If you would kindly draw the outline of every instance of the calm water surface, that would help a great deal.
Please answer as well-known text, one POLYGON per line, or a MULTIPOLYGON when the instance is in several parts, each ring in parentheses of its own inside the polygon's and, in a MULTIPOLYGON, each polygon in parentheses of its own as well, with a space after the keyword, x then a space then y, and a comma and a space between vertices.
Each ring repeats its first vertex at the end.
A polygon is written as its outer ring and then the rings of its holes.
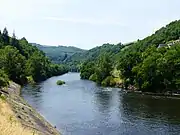
POLYGON ((151 96, 144 96, 129 94, 124 93, 121 89, 113 88, 101 88, 91 81, 81 80, 78 73, 70 73, 57 77, 53 77, 39 84, 34 86, 30 85, 25 86, 22 91, 22 95, 28 102, 31 105, 49 121, 52 125, 56 125, 57 129, 64 135, 167 135, 175 135, 180 134, 180 100, 174 99, 159 98, 151 96), (56 86, 56 81, 60 79, 66 81, 66 85, 60 86, 56 86))

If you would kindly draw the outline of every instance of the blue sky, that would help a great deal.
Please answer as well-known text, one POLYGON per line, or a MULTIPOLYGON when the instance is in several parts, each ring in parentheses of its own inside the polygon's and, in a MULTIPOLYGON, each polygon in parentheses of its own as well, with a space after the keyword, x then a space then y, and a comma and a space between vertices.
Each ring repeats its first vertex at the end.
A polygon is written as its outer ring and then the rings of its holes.
POLYGON ((67 45, 74 46, 86 49, 101 45, 104 43, 111 43, 115 44, 120 42, 125 43, 141 39, 151 34, 156 30, 174 20, 180 19, 180 0, 0 0, 0 27, 1 31, 6 25, 11 35, 14 29, 18 38, 22 38, 24 35, 28 40, 30 42, 34 42, 45 45, 67 45))

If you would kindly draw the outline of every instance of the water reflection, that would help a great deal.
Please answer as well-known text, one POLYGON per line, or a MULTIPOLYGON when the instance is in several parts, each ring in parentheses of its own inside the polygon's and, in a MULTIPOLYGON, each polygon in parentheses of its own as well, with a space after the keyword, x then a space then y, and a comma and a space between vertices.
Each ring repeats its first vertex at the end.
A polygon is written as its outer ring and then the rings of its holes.
MULTIPOLYGON (((171 99, 159 97, 160 98, 148 96, 143 96, 131 94, 123 94, 121 102, 122 102, 123 112, 124 116, 132 120, 140 119, 143 120, 149 120, 153 122, 162 122, 165 124, 172 122, 170 123, 172 124, 180 124, 180 109, 178 106, 179 103, 180 105, 180 100, 171 99)), ((121 110, 122 112, 122 109, 121 110)))
POLYGON ((161 134, 163 135, 176 134, 180 134, 180 107, 179 109, 180 100, 171 99, 154 97, 123 93, 120 89, 110 88, 102 88, 95 85, 95 83, 88 81, 80 80, 79 74, 70 73, 65 75, 51 78, 37 85, 28 85, 23 88, 22 92, 22 96, 35 108, 42 114, 65 135, 123 135, 157 135, 161 134), (60 79, 66 81, 66 85, 60 86, 56 86, 56 81, 60 79))
POLYGON ((21 92, 22 97, 24 95, 26 95, 25 99, 29 102, 33 104, 32 105, 35 109, 40 110, 42 103, 43 101, 44 103, 43 97, 43 93, 42 95, 43 91, 43 88, 42 90, 41 85, 37 84, 35 85, 36 84, 32 85, 27 85, 23 87, 25 88, 22 88, 27 90, 21 92))
POLYGON ((110 103, 112 99, 112 92, 107 91, 103 91, 101 90, 95 93, 95 103, 97 106, 99 110, 99 112, 101 112, 103 114, 108 114, 110 110, 110 103))

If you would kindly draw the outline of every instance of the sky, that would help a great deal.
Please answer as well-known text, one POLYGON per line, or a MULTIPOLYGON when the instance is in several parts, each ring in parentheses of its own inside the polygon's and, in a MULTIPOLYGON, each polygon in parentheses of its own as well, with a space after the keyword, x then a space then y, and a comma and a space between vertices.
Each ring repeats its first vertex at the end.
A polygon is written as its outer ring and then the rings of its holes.
POLYGON ((0 0, 0 29, 2 30, 6 26, 11 36, 14 30, 16 35, 19 39, 25 37, 29 42, 38 43, 44 45, 61 45, 74 46, 85 49, 89 49, 103 44, 108 43, 116 44, 120 42, 122 43, 126 43, 134 41, 138 39, 142 39, 147 36, 153 33, 160 28, 164 26, 172 21, 180 19, 180 0, 0 0))

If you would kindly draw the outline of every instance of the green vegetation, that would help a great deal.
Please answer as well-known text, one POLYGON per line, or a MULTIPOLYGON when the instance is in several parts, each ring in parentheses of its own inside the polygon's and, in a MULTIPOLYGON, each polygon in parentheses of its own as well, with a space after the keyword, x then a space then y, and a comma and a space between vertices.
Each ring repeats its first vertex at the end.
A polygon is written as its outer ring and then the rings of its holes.
MULTIPOLYGON (((81 67, 81 73, 80 75, 82 79, 88 79, 96 82, 97 84, 105 86, 111 86, 115 85, 115 82, 112 74, 113 66, 113 55, 117 54, 117 52, 114 52, 109 49, 108 48, 107 52, 103 51, 102 53, 96 54, 98 55, 97 58, 90 59, 84 62, 81 67)), ((110 45, 110 47, 118 47, 118 44, 117 46, 113 45, 110 45)))
POLYGON ((109 53, 109 50, 103 51, 104 52, 99 51, 98 55, 96 55, 95 59, 88 58, 81 66, 81 79, 89 79, 94 81, 101 85, 106 86, 113 86, 117 85, 117 82, 121 83, 121 86, 127 88, 134 85, 138 89, 144 91, 157 92, 176 91, 180 89, 180 42, 176 42, 175 44, 170 47, 166 47, 158 48, 159 44, 166 44, 175 40, 179 39, 180 35, 180 19, 179 21, 175 21, 157 31, 152 35, 142 40, 137 40, 139 41, 126 45, 120 45, 120 49, 116 50, 116 53, 109 53))
POLYGON ((29 44, 27 40, 24 38, 20 39, 20 40, 16 39, 15 33, 14 32, 12 37, 9 37, 7 29, 5 28, 2 34, 0 31, 0 87, 7 86, 9 81, 10 80, 11 80, 17 83, 22 84, 26 83, 29 80, 33 82, 35 81, 36 82, 44 80, 52 76, 59 75, 63 74, 67 72, 67 68, 65 66, 51 63, 51 62, 45 55, 42 51, 38 50, 38 48, 29 44))
POLYGON ((8 97, 3 94, 0 94, 0 99, 1 99, 5 101, 6 101, 7 98, 8 97))
POLYGON ((66 60, 66 64, 69 65, 70 69, 71 70, 80 71, 80 66, 81 68, 82 63, 86 62, 88 60, 93 61, 97 60, 97 59, 100 55, 101 54, 107 53, 108 52, 112 54, 115 54, 119 52, 122 47, 122 44, 120 43, 117 45, 115 45, 107 43, 108 44, 104 44, 101 46, 99 46, 84 52, 80 53, 76 53, 70 57, 66 60))
POLYGON ((61 80, 58 80, 56 84, 58 85, 62 85, 66 83, 65 82, 61 80))
POLYGON ((178 40, 180 36, 180 21, 175 21, 157 31, 153 34, 145 39, 123 45, 120 43, 116 45, 110 44, 105 44, 87 51, 72 47, 46 47, 38 45, 31 46, 24 37, 18 41, 14 33, 12 37, 8 37, 8 30, 5 28, 2 34, 0 31, 0 86, 7 86, 10 79, 11 80, 21 84, 28 82, 36 82, 44 80, 52 76, 60 75, 67 72, 68 70, 73 71, 81 71, 80 75, 82 79, 88 79, 93 81, 102 86, 119 86, 127 88, 136 88, 143 91, 160 92, 179 90, 180 88, 180 40, 178 40), (61 63, 64 65, 53 64, 45 55, 45 53, 56 63, 61 63), (159 44, 168 44, 164 47, 158 48, 159 44), (38 48, 46 52, 39 51, 38 48), (62 54, 64 56, 58 56, 62 54))
POLYGON ((3 70, 0 70, 0 87, 3 87, 8 85, 9 84, 9 80, 8 77, 3 70))
POLYGON ((85 50, 80 49, 75 47, 57 46, 43 46, 38 44, 32 43, 32 45, 37 47, 37 48, 41 50, 45 53, 47 57, 49 57, 52 62, 60 64, 65 64, 69 71, 75 72, 79 72, 82 64, 84 62, 88 59, 93 60, 97 59, 100 53, 110 52, 113 53, 117 53, 122 48, 121 43, 120 43, 117 45, 109 44, 105 44, 101 46, 97 47, 94 48, 87 51, 85 50))
POLYGON ((85 50, 71 46, 45 46, 34 43, 32 43, 32 45, 37 47, 40 51, 41 49, 51 61, 58 64, 66 64, 69 68, 69 70, 73 71, 77 71, 77 68, 75 62, 71 63, 73 62, 69 61, 74 54, 78 54, 81 53, 79 54, 86 52, 86 50, 85 50))
POLYGON ((35 84, 35 81, 34 81, 32 76, 27 76, 27 83, 31 84, 35 84))

